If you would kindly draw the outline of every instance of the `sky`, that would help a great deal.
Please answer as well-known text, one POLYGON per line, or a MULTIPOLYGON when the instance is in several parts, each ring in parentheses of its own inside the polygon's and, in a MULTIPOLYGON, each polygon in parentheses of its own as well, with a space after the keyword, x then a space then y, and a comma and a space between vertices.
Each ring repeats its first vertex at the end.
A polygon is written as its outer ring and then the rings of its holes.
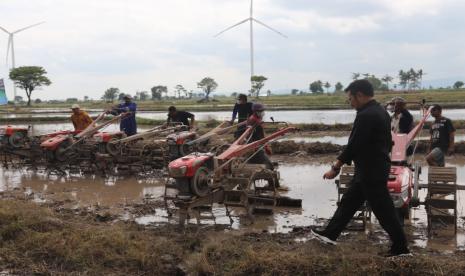
MULTIPOLYGON (((16 66, 33 65, 44 66, 53 85, 33 92, 33 98, 50 99, 82 98, 86 96, 97 100, 108 87, 117 87, 124 93, 134 94, 138 91, 149 91, 153 85, 166 85, 172 91, 178 83, 190 90, 198 91, 197 82, 207 76, 215 79, 219 85, 217 93, 246 92, 250 85, 249 27, 246 23, 215 38, 215 34, 249 16, 250 0, 5 0, 0 0, 0 26, 12 31, 42 21, 47 23, 15 34, 16 66)), ((255 74, 268 77, 264 90, 283 91, 294 89, 308 89, 309 83, 315 80, 327 81, 333 84, 339 81, 346 85, 350 82, 352 72, 370 73, 380 76, 387 74, 396 76, 400 69, 421 69, 425 72, 424 85, 449 86, 458 80, 465 80, 465 18, 462 13, 465 8, 464 0, 254 0, 254 17, 285 34, 289 38, 284 38, 259 25, 255 24, 255 74)), ((0 78, 8 78, 8 68, 5 62, 8 35, 0 31, 0 78)), ((7 94, 12 98, 12 82, 6 79, 7 94)), ((18 90, 18 94, 25 97, 24 91, 18 90)))

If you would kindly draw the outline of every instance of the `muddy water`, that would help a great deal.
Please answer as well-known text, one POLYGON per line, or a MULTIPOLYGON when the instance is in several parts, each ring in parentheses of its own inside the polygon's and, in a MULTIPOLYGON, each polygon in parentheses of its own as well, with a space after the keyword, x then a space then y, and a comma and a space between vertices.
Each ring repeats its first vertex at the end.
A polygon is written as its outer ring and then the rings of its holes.
MULTIPOLYGON (((304 110, 282 111, 266 111, 266 117, 268 120, 271 116, 277 121, 284 121, 292 123, 322 123, 326 124, 343 123, 352 123, 355 117, 355 111, 349 109, 345 110, 304 110)), ((221 120, 230 119, 232 115, 232 111, 215 111, 211 112, 193 112, 196 116, 196 120, 207 120, 212 119, 221 120)), ((9 118, 13 118, 20 117, 24 118, 37 117, 43 117, 70 116, 70 112, 56 113, 39 113, 37 112, 32 114, 0 114, 0 117, 9 118)), ((445 116, 453 120, 460 120, 465 118, 465 109, 452 109, 448 110, 443 110, 444 116, 445 116)), ((166 120, 166 112, 152 112, 142 111, 137 113, 138 117, 161 120, 166 120)), ((419 118, 419 111, 411 111, 415 118, 419 118)), ((91 110, 90 115, 94 116, 99 113, 91 110)))
MULTIPOLYGON (((0 169, 0 191, 19 189, 27 196, 39 202, 69 199, 79 206, 99 205, 114 206, 140 202, 147 198, 161 200, 164 191, 162 179, 146 180, 138 180, 134 178, 115 178, 86 177, 78 175, 62 177, 24 170, 20 171, 12 171, 0 169)), ((257 216, 255 223, 251 226, 249 220, 242 217, 234 217, 233 228, 254 231, 289 232, 296 226, 307 226, 322 223, 322 218, 330 218, 336 208, 337 192, 334 181, 326 181, 321 178, 329 166, 312 163, 306 164, 298 163, 294 164, 286 163, 280 166, 282 185, 288 188, 288 192, 281 192, 282 195, 303 199, 303 209, 275 208, 273 216, 257 216)), ((452 251, 456 248, 461 248, 465 246, 464 219, 459 219, 459 232, 457 236, 441 234, 431 239, 426 238, 426 214, 423 206, 412 210, 412 218, 409 224, 415 226, 409 228, 409 236, 413 237, 415 245, 443 251, 447 250, 452 251)), ((168 219, 166 211, 162 209, 156 209, 154 214, 133 217, 139 223, 149 225, 168 222, 176 223, 176 219, 168 219)), ((465 163, 462 157, 459 162, 448 159, 448 165, 458 166, 458 183, 465 184, 465 163)), ((222 206, 216 206, 213 211, 216 217, 216 223, 228 225, 229 221, 222 206)), ((460 190, 458 198, 458 206, 459 217, 463 217, 465 213, 465 192, 460 190)), ((424 167, 421 179, 425 184, 427 173, 427 167, 424 167)), ((379 231, 379 228, 375 222, 374 231, 379 231)), ((421 197, 423 200, 426 192, 421 191, 421 197)), ((130 218, 126 214, 122 213, 122 217, 130 218)), ((235 215, 241 213, 234 211, 235 215)))
POLYGON ((38 202, 69 199, 77 202, 79 206, 100 205, 108 206, 139 202, 148 195, 161 194, 163 190, 163 185, 161 180, 139 180, 132 178, 120 178, 116 177, 104 178, 93 176, 74 175, 63 177, 46 173, 21 170, 11 171, 0 168, 0 191, 12 190, 17 189, 24 191, 25 195, 31 197, 38 202))
MULTIPOLYGON (((339 133, 335 133, 335 135, 320 135, 317 133, 311 135, 311 136, 291 135, 281 139, 282 140, 290 140, 294 141, 298 143, 313 143, 317 142, 326 143, 331 143, 339 145, 343 145, 347 144, 348 140, 349 132, 341 132, 339 133)), ((465 141, 465 134, 462 130, 458 130, 455 136, 455 142, 461 142, 465 141)), ((429 141, 429 136, 427 131, 423 131, 419 140, 429 141)))

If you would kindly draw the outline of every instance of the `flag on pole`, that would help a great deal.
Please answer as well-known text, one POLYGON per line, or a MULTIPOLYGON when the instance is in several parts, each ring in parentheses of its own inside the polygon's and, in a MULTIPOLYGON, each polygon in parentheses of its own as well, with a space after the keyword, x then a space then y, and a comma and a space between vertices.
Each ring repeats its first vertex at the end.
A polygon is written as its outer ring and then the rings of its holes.
POLYGON ((9 102, 8 101, 6 94, 4 83, 3 79, 0 79, 0 105, 5 105, 9 102))

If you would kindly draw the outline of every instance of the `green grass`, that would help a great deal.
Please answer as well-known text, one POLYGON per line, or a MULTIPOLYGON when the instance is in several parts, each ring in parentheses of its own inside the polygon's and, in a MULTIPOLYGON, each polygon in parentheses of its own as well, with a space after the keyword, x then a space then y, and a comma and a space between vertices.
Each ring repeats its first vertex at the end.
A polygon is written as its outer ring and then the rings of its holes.
MULTIPOLYGON (((262 97, 256 100, 264 103, 270 108, 285 110, 288 109, 330 109, 349 108, 346 102, 346 97, 345 93, 337 93, 335 94, 313 95, 278 95, 267 97, 262 97)), ((420 102, 423 98, 429 103, 438 103, 450 108, 464 107, 465 99, 465 89, 460 90, 434 90, 418 91, 398 92, 400 91, 380 92, 376 93, 376 98, 382 102, 386 102, 396 96, 404 97, 407 101, 416 102, 420 102)), ((211 111, 230 110, 235 102, 233 97, 217 97, 218 102, 200 103, 192 99, 173 99, 158 101, 137 101, 139 110, 165 111, 171 105, 175 105, 182 109, 193 111, 211 111)), ((79 102, 82 107, 89 109, 102 109, 111 107, 112 103, 106 103, 102 101, 79 102)), ((34 104, 31 108, 68 108, 72 104, 66 103, 60 103, 54 104, 43 103, 39 104, 34 104)), ((20 106, 21 111, 26 111, 30 108, 20 106)))

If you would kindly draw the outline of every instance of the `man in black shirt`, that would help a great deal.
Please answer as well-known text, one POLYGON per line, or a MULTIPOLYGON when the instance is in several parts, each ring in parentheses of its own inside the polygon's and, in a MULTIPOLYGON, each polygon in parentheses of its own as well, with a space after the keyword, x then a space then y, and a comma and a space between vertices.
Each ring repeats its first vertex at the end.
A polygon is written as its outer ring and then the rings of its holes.
POLYGON ((444 158, 446 153, 450 155, 453 153, 454 149, 455 129, 450 119, 442 116, 442 106, 435 104, 432 109, 431 113, 435 120, 431 126, 430 133, 431 134, 430 143, 429 153, 426 158, 429 165, 432 166, 444 166, 445 162, 444 158))
MULTIPOLYGON (((247 120, 247 126, 252 126, 254 129, 248 142, 251 143, 265 138, 265 133, 262 125, 263 121, 263 118, 265 114, 265 106, 259 103, 254 103, 252 109, 253 113, 247 120)), ((263 148, 254 153, 254 155, 250 158, 249 163, 254 164, 264 164, 267 169, 274 170, 274 167, 272 163, 267 154, 271 154, 271 148, 267 145, 263 148)))
POLYGON ((175 106, 170 106, 168 110, 168 115, 167 122, 168 124, 172 122, 179 122, 187 126, 191 129, 194 127, 195 120, 195 116, 191 113, 184 111, 178 111, 175 106), (190 122, 189 124, 189 120, 190 118, 190 122))
POLYGON ((394 113, 391 119, 391 128, 394 133, 408 134, 414 127, 413 122, 413 117, 406 107, 406 103, 404 99, 400 97, 395 97, 391 102, 394 106, 394 113))
POLYGON ((367 201, 381 225, 389 235, 392 243, 388 256, 410 254, 404 232, 402 228, 396 211, 388 190, 387 184, 390 168, 390 154, 392 143, 390 124, 390 117, 383 107, 373 99, 374 93, 372 85, 366 80, 356 80, 346 88, 348 99, 353 107, 357 110, 357 113, 347 146, 339 156, 329 171, 324 174, 323 179, 333 179, 338 175, 343 164, 349 164, 353 161, 355 165, 355 174, 351 184, 342 199, 334 215, 324 230, 314 230, 314 235, 319 239, 333 244, 359 208, 367 201))
MULTIPOLYGON (((247 120, 252 114, 253 113, 252 108, 253 103, 247 102, 247 96, 241 93, 238 97, 238 101, 235 105, 233 111, 231 123, 232 126, 237 116, 238 118, 238 123, 240 123, 247 120)), ((245 130, 247 126, 243 125, 238 127, 236 132, 234 133, 234 137, 236 138, 240 137, 245 130)))

